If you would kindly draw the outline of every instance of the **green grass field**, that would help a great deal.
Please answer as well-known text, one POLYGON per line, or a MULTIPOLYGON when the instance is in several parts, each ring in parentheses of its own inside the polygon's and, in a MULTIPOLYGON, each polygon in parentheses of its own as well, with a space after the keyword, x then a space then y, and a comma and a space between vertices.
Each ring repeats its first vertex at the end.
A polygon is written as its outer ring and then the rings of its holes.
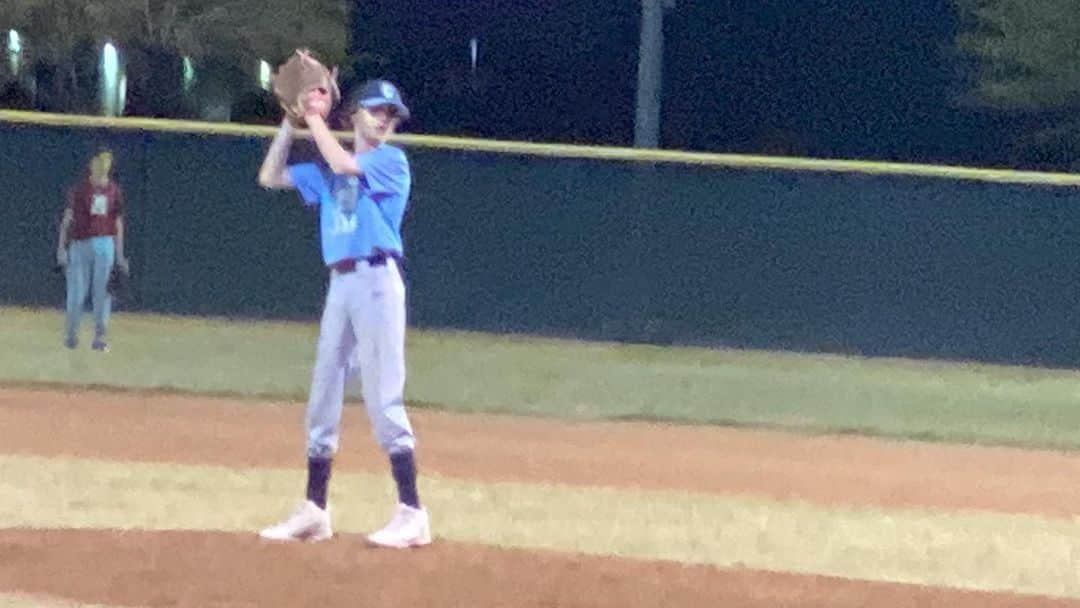
MULTIPOLYGON (((644 419, 791 429, 811 433, 857 433, 914 439, 1080 449, 1080 371, 792 353, 641 346, 451 332, 414 331, 409 335, 407 397, 412 405, 466 412, 496 412, 578 419, 644 419)), ((61 312, 0 307, 0 381, 9 384, 56 384, 236 395, 283 400, 305 399, 317 330, 316 324, 253 322, 125 314, 114 315, 111 330, 113 353, 99 354, 85 347, 70 352, 60 345, 61 312)))

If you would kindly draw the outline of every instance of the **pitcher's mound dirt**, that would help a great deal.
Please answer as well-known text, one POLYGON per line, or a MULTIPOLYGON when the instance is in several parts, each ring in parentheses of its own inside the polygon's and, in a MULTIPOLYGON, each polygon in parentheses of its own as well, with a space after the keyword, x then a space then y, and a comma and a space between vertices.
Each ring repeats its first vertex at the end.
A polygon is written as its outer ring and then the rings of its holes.
POLYGON ((951 608, 1042 607, 1068 606, 1067 602, 889 584, 856 582, 819 577, 719 569, 709 567, 513 550, 441 542, 423 549, 403 551, 368 549, 355 537, 338 538, 316 545, 266 544, 252 535, 233 535, 220 533, 2 530, 0 538, 0 588, 47 594, 114 606, 178 607, 205 608, 220 606, 352 608, 357 607, 562 607, 649 608, 690 606, 740 608, 820 607, 825 608, 942 606, 951 608))

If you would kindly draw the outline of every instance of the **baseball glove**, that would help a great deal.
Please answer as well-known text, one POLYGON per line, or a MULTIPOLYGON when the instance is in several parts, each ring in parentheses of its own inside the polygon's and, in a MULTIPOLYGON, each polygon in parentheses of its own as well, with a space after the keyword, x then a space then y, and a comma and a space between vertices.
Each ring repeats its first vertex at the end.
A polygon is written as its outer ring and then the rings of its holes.
POLYGON ((128 296, 130 287, 130 269, 115 264, 110 273, 107 285, 107 291, 114 299, 123 300, 128 296))
POLYGON ((330 96, 330 109, 339 102, 341 96, 337 81, 337 68, 329 69, 316 59, 305 49, 298 49, 272 76, 273 91, 291 123, 295 126, 301 127, 306 125, 304 118, 306 100, 314 90, 330 96))

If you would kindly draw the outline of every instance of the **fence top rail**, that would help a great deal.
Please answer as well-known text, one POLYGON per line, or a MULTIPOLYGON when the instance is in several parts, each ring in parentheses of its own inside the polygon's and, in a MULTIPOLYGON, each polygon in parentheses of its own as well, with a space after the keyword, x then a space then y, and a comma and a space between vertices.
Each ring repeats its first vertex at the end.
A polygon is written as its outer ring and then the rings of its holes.
MULTIPOLYGON (((1080 173, 1049 172, 861 160, 844 160, 646 149, 464 138, 432 135, 398 134, 394 140, 406 145, 454 150, 566 158, 714 166, 728 168, 789 170, 796 171, 836 172, 925 177, 988 182, 1073 187, 1080 186, 1080 173)), ((183 120, 128 117, 119 118, 9 110, 0 110, 0 123, 81 128, 96 128, 264 138, 273 136, 277 127, 268 126, 183 120)), ((340 138, 350 137, 348 132, 336 132, 340 138)))

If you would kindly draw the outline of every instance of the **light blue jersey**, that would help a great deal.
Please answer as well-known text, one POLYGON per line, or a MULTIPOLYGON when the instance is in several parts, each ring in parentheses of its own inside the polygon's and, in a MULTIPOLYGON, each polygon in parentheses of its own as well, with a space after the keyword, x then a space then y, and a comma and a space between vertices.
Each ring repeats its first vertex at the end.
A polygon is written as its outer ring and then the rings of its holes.
POLYGON ((328 265, 347 258, 360 259, 373 255, 379 251, 403 254, 401 227, 411 188, 411 173, 407 158, 401 149, 387 144, 383 144, 371 150, 355 156, 362 173, 359 177, 333 174, 326 166, 314 163, 302 163, 287 167, 290 179, 306 204, 320 206, 320 226, 323 260, 328 265))

